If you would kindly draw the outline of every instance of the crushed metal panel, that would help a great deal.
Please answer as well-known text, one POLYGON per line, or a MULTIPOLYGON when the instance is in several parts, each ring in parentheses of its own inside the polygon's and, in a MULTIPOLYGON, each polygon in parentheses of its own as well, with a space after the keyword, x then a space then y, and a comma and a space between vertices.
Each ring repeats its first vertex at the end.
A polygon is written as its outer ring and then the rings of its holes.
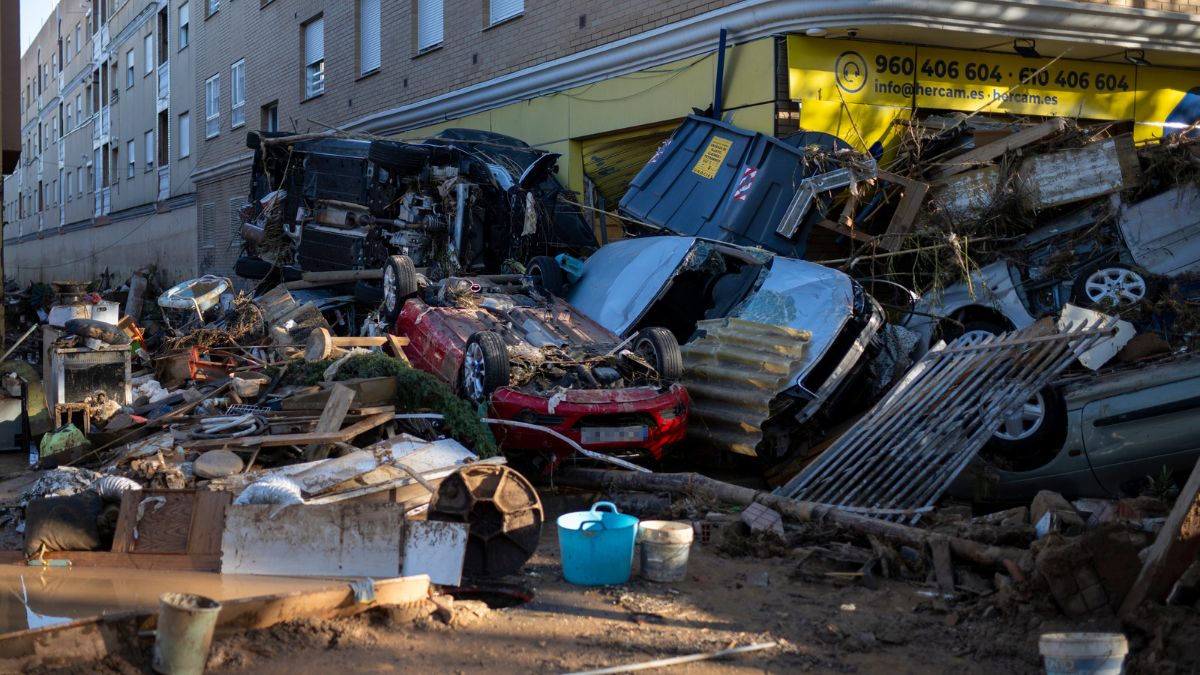
POLYGON ((222 542, 222 573, 310 576, 363 576, 388 578, 397 576, 400 570, 404 528, 403 505, 390 503, 352 503, 318 505, 299 505, 283 507, 272 505, 230 506, 227 510, 222 542))
POLYGON ((762 439, 761 425, 769 416, 769 403, 781 392, 793 384, 804 362, 810 334, 805 331, 730 318, 698 322, 697 327, 707 334, 681 347, 684 366, 684 384, 693 400, 689 416, 689 441, 745 455, 756 456, 756 447, 762 439))
POLYGON ((1118 223, 1122 236, 1135 262, 1151 273, 1169 275, 1200 271, 1200 188, 1193 184, 1186 184, 1137 203, 1122 207, 1118 223))
POLYGON ((1111 317, 1104 317, 1099 321, 1084 325, 1073 324, 1071 332, 1057 333, 1051 320, 1043 320, 1024 329, 976 341, 960 339, 948 347, 931 349, 894 388, 826 451, 775 493, 889 520, 917 520, 926 513, 985 444, 1002 421, 1014 414, 1025 402, 1084 353, 1115 332, 1111 317))
POLYGON ((407 531, 405 537, 402 576, 428 575, 432 583, 440 585, 458 586, 461 582, 463 565, 470 527, 465 523, 411 520, 407 522, 407 531))
POLYGON ((990 208, 995 200, 1000 183, 1000 171, 998 166, 988 166, 938 181, 937 186, 933 191, 931 199, 938 208, 947 213, 952 220, 963 220, 976 217, 990 208))

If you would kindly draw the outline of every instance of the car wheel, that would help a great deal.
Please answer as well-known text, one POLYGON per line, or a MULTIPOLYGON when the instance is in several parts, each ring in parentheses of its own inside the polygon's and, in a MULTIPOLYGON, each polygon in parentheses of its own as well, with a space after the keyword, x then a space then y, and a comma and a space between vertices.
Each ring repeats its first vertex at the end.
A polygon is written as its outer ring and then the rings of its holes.
POLYGON ((507 349, 500 335, 492 331, 481 331, 471 336, 466 345, 460 376, 460 394, 475 404, 483 403, 497 388, 510 384, 510 364, 507 349))
POLYGON ((409 297, 416 294, 418 290, 418 285, 415 267, 409 256, 397 255, 389 258, 383 269, 383 305, 385 318, 390 323, 394 323, 401 311, 405 300, 409 297))
POLYGON ((527 267, 527 274, 532 277, 536 289, 555 296, 562 297, 566 287, 566 280, 561 267, 552 256, 535 256, 529 263, 527 267))
MULTIPOLYGON (((1045 387, 1024 403, 1021 409, 1013 416, 1003 421, 987 444, 984 454, 987 459, 1001 468, 1013 470, 1028 470, 1040 466, 1057 454, 1065 437, 1065 406, 1058 392, 1051 387, 1045 387)), ((1006 331, 1000 324, 984 321, 965 322, 959 339, 964 346, 975 343, 1006 331)))
POLYGON ((669 330, 659 327, 652 327, 641 330, 632 343, 634 353, 652 365, 663 380, 670 382, 675 382, 682 378, 683 372, 682 358, 679 346, 675 337, 669 330))
POLYGON ((1084 272, 1076 279, 1073 288, 1073 297, 1076 302, 1087 307, 1102 307, 1123 308, 1131 306, 1141 301, 1147 296, 1149 285, 1145 273, 1120 263, 1109 263, 1096 266, 1084 272))

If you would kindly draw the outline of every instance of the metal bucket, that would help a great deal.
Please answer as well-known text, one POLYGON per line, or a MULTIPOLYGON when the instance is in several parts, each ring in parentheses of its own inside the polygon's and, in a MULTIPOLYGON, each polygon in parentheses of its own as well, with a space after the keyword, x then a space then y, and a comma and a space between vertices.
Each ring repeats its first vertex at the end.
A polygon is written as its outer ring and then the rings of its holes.
POLYGON ((153 655, 153 667, 155 671, 167 675, 201 675, 204 671, 216 623, 221 606, 219 602, 203 596, 181 593, 166 593, 161 596, 153 655))

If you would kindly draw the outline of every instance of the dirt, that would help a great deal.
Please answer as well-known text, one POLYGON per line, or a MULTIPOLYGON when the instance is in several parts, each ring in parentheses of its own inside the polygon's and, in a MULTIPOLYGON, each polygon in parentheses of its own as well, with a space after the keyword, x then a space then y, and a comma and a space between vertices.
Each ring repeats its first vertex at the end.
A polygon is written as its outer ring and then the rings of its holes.
MULTIPOLYGON (((789 528, 787 540, 758 541, 715 533, 708 543, 694 543, 686 581, 659 585, 636 577, 620 586, 578 587, 563 580, 552 518, 548 518, 538 551, 520 573, 504 581, 533 594, 530 603, 491 609, 479 601, 438 597, 420 607, 382 608, 348 619, 302 621, 217 637, 210 654, 208 673, 257 675, 314 672, 564 673, 767 642, 779 643, 769 650, 675 667, 678 673, 780 672, 1007 673, 1043 672, 1036 640, 1043 632, 1123 630, 1111 615, 1069 620, 1056 610, 1047 588, 1014 589, 1006 583, 998 593, 989 570, 958 566, 958 591, 951 599, 921 581, 855 576, 870 548, 829 541, 789 528)), ((1196 611, 1173 608, 1146 615, 1124 629, 1130 637, 1134 672, 1190 672, 1189 650, 1200 633, 1196 611)), ((70 672, 149 673, 150 649, 124 654, 70 672)))

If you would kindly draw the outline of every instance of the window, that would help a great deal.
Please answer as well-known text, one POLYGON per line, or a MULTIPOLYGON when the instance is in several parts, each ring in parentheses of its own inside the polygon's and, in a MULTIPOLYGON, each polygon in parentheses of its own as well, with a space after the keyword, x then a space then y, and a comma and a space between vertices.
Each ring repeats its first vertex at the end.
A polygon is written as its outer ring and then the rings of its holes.
POLYGON ((433 48, 441 44, 443 40, 443 0, 418 0, 417 7, 417 44, 418 52, 422 52, 433 48))
POLYGON ((310 98, 322 94, 324 90, 324 54, 323 31, 323 18, 317 18, 304 25, 303 30, 304 52, 304 86, 305 98, 310 98))
POLYGON ((182 49, 188 46, 189 40, 189 4, 185 2, 179 7, 179 48, 182 49))
POLYGON ((66 179, 64 185, 65 189, 66 201, 72 201, 72 187, 74 186, 73 175, 73 171, 66 171, 66 179))
POLYGON ((73 129, 72 122, 72 109, 69 104, 65 106, 66 114, 64 131, 69 131, 73 129))
POLYGON ((155 146, 154 130, 144 132, 145 158, 145 171, 149 171, 153 169, 155 162, 155 155, 156 151, 155 146))
POLYGON ((231 128, 236 128, 245 124, 245 64, 244 59, 234 64, 231 68, 231 128))
POLYGON ((493 25, 522 14, 524 9, 524 0, 490 0, 489 5, 489 15, 490 19, 489 24, 493 25))
MULTIPOLYGON (((81 199, 84 193, 84 189, 85 175, 83 170, 81 169, 78 174, 78 195, 81 199)), ((89 166, 89 176, 91 170, 89 166)))
POLYGON ((185 112, 179 115, 178 130, 179 158, 184 158, 190 156, 190 116, 189 112, 185 112))
POLYGON ((381 62, 381 15, 380 0, 359 0, 359 46, 360 74, 366 74, 380 68, 381 62))
POLYGON ((81 126, 84 121, 82 113, 81 100, 81 95, 77 94, 75 98, 75 103, 76 125, 81 126))
POLYGON ((64 40, 65 44, 64 49, 64 59, 66 64, 70 63, 72 54, 71 49, 71 36, 69 35, 64 40))
POLYGON ((216 136, 219 132, 219 73, 209 78, 205 83, 205 91, 206 95, 205 112, 206 128, 205 130, 206 138, 210 138, 216 136))
POLYGON ((75 52, 77 55, 80 51, 82 42, 81 37, 81 29, 80 24, 76 23, 74 34, 75 48, 75 52))
POLYGON ((144 73, 147 75, 154 72, 154 36, 152 32, 144 37, 144 46, 145 68, 144 73))
POLYGON ((136 146, 134 139, 127 142, 128 166, 127 178, 133 178, 135 174, 136 146))
POLYGON ((279 130, 278 121, 278 106, 276 101, 262 107, 261 116, 260 127, 263 131, 272 132, 276 132, 279 130))
POLYGON ((127 88, 134 86, 135 74, 135 53, 134 49, 129 49, 127 52, 127 67, 126 72, 127 76, 126 81, 127 88))
POLYGON ((220 4, 220 0, 207 0, 207 15, 210 16, 217 12, 219 9, 220 4))

